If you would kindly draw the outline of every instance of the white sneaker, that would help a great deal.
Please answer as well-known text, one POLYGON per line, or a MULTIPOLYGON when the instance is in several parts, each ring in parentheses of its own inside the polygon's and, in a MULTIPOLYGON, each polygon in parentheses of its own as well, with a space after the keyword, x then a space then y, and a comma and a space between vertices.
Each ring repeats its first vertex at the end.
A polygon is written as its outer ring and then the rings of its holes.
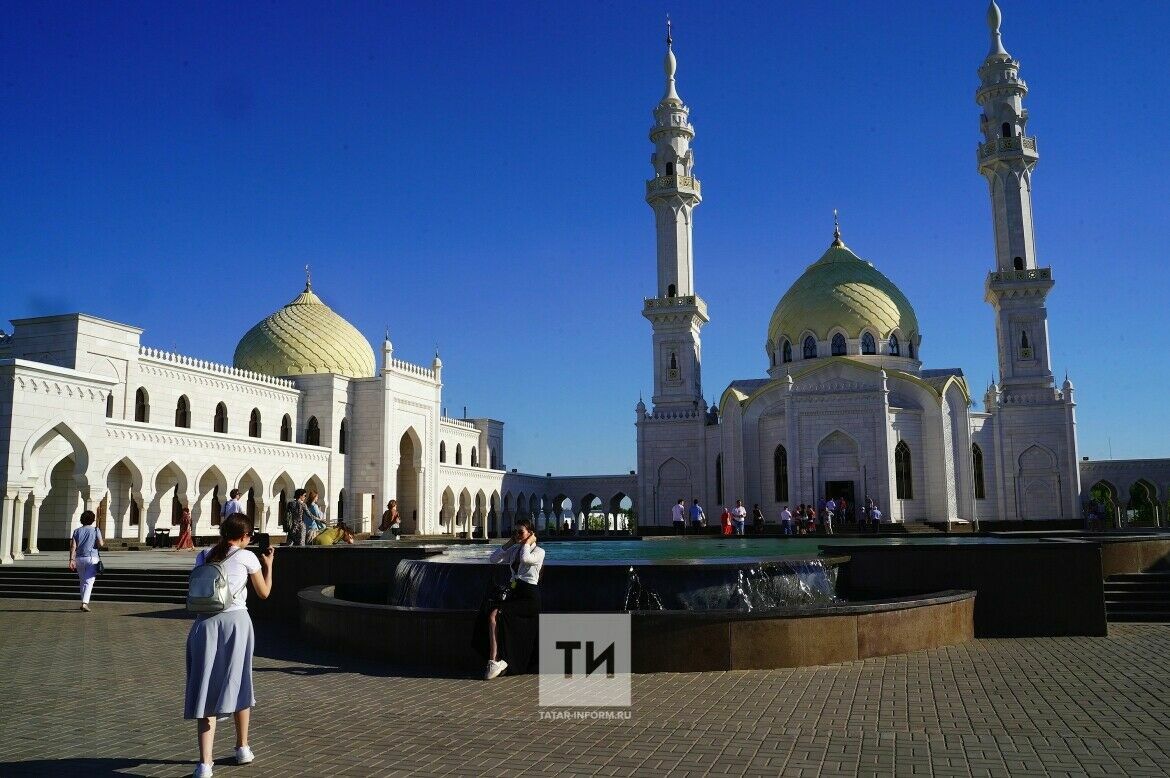
POLYGON ((492 660, 488 662, 487 670, 485 674, 485 679, 489 680, 497 677, 505 671, 508 665, 506 661, 502 660, 492 660))
POLYGON ((213 774, 213 767, 211 764, 199 763, 196 767, 192 778, 212 778, 213 774))
POLYGON ((241 765, 248 764, 254 761, 254 754, 252 750, 249 746, 246 745, 241 747, 236 748, 235 754, 236 764, 241 765))

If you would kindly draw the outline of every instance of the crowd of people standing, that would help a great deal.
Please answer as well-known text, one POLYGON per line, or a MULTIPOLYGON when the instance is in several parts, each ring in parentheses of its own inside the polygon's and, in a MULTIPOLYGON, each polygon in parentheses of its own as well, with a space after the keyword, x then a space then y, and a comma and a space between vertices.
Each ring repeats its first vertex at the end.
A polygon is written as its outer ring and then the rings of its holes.
MULTIPOLYGON (((827 496, 817 500, 815 504, 786 505, 780 510, 779 525, 782 534, 787 536, 823 533, 827 535, 835 535, 834 522, 838 521, 855 524, 857 532, 880 531, 883 518, 882 512, 871 498, 867 498, 862 506, 852 507, 847 498, 827 496)), ((686 534, 688 527, 694 532, 700 532, 707 527, 706 515, 697 497, 686 508, 684 499, 679 498, 671 511, 674 535, 686 534)), ((720 514, 720 529, 723 536, 743 536, 747 534, 749 514, 741 499, 736 499, 734 507, 722 506, 720 514)), ((751 510, 751 529, 758 534, 765 533, 767 525, 766 513, 757 502, 751 510)))

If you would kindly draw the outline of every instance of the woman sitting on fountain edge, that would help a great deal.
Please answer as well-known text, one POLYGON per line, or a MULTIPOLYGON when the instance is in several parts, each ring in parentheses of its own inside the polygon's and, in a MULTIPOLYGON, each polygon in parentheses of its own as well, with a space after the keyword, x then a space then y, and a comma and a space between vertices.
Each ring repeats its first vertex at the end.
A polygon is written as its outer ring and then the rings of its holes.
POLYGON ((545 554, 543 549, 538 547, 533 522, 527 518, 517 519, 511 539, 491 553, 491 563, 508 563, 511 569, 511 577, 503 600, 488 600, 480 612, 475 631, 475 643, 478 650, 488 657, 485 679, 495 678, 511 666, 513 673, 524 673, 529 666, 537 643, 537 630, 541 604, 538 584, 545 554))

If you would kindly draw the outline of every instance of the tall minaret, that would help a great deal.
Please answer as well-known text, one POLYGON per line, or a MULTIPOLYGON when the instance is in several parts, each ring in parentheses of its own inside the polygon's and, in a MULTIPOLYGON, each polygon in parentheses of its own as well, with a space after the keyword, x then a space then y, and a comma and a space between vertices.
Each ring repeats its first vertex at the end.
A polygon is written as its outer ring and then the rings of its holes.
POLYGON ((1051 268, 1037 266, 1031 200, 1031 175, 1038 159, 1036 138, 1024 134, 1029 114, 1022 104, 1028 88, 1019 75, 1019 64, 1004 48, 1000 33, 1001 11, 993 0, 987 12, 991 49, 978 71, 981 81, 975 100, 983 109, 981 128, 984 138, 977 151, 979 172, 988 180, 993 215, 997 268, 987 276, 985 299, 995 308, 1001 387, 1005 398, 1054 387, 1049 352, 1046 297, 1053 284, 1051 268))
POLYGON ((651 159, 655 177, 646 182, 646 200, 654 211, 657 231, 657 297, 645 299, 643 314, 653 325, 654 390, 653 401, 655 409, 693 410, 704 404, 701 383, 701 350, 700 329, 708 320, 705 303, 694 291, 692 220, 694 209, 701 201, 700 181, 693 175, 693 153, 689 145, 695 134, 689 120, 689 111, 677 93, 675 82, 677 62, 672 49, 671 26, 668 18, 664 67, 666 78, 665 93, 653 113, 655 121, 648 136, 656 147, 651 159))

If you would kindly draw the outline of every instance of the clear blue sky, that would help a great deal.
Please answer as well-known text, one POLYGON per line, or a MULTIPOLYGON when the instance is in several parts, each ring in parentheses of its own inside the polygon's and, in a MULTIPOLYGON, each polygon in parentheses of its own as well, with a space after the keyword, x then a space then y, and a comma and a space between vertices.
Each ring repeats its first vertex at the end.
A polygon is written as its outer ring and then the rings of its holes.
MULTIPOLYGON (((651 109, 662 94, 663 5, 656 3, 6 3, 0 39, 0 249, 3 260, 0 319, 80 310, 144 327, 145 344, 226 362, 244 331, 299 293, 307 261, 320 295, 376 344, 388 324, 399 357, 429 364, 436 343, 443 354, 447 413, 498 417, 507 423, 506 464, 531 472, 619 472, 635 467, 634 404, 651 389, 649 324, 640 316, 641 299, 655 292, 653 220, 642 198, 649 167, 651 109)), ((716 398, 731 379, 763 376, 767 319, 783 292, 831 240, 831 209, 840 208, 846 242, 900 285, 917 309, 926 367, 963 367, 978 399, 995 368, 993 317, 981 291, 994 257, 986 185, 975 170, 977 68, 989 48, 983 1, 964 2, 672 3, 680 93, 692 109, 698 175, 706 198, 695 219, 696 287, 709 303, 712 322, 703 330, 705 394, 716 398)), ((1076 382, 1082 455, 1126 457, 1170 456, 1167 349, 1170 128, 1170 6, 1163 2, 1105 3, 1004 0, 1004 40, 1032 90, 1026 102, 1042 156, 1033 185, 1038 253, 1058 281, 1049 301, 1053 364, 1076 382)))

